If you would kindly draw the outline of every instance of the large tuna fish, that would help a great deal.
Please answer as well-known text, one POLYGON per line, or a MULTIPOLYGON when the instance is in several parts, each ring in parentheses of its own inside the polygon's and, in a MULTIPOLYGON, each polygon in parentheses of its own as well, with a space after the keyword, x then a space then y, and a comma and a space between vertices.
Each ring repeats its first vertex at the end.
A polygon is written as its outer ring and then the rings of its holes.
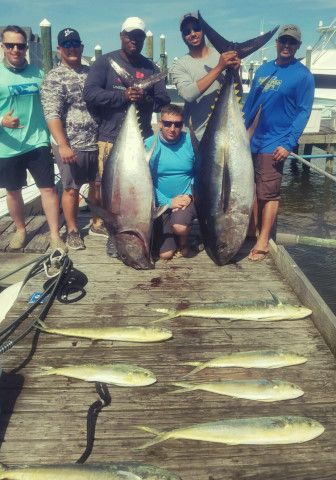
MULTIPOLYGON (((150 253, 150 246, 153 220, 155 215, 153 187, 151 175, 148 163, 153 149, 148 153, 146 152, 138 121, 136 108, 134 104, 130 104, 123 124, 109 156, 105 164, 102 179, 102 194, 103 206, 107 213, 103 216, 114 238, 116 248, 119 258, 127 265, 137 269, 149 269, 154 267, 150 253)), ((165 74, 157 74, 141 82, 137 82, 136 86, 145 89, 164 78, 165 74)), ((111 65, 129 86, 133 82, 128 73, 111 59, 111 65)))
MULTIPOLYGON (((224 265, 238 252, 246 236, 254 197, 254 176, 248 135, 245 128, 239 103, 235 93, 236 73, 228 72, 209 120, 203 137, 200 143, 198 152, 199 158, 195 181, 195 200, 198 216, 206 250, 208 254, 217 265, 224 265)), ((259 48, 269 40, 274 33, 276 29, 261 36, 240 44, 227 41, 214 31, 199 15, 203 30, 215 48, 221 53, 230 50, 236 50, 239 57, 243 58, 259 48)))

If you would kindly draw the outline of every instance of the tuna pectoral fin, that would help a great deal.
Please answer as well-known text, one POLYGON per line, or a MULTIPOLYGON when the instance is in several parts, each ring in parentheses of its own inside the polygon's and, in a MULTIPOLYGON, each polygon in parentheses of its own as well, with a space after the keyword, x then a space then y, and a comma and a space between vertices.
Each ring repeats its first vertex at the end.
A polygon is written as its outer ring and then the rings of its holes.
POLYGON ((155 84, 164 79, 167 75, 167 73, 163 72, 159 72, 161 73, 155 74, 143 80, 138 81, 134 82, 134 85, 145 90, 151 87, 155 84))
POLYGON ((154 140, 152 146, 148 152, 146 152, 146 160, 148 164, 150 161, 156 146, 158 137, 158 134, 156 134, 154 138, 154 140))
POLYGON ((154 220, 160 217, 163 213, 169 209, 169 205, 164 205, 159 207, 154 210, 153 218, 154 220))
POLYGON ((161 442, 167 439, 167 434, 159 432, 160 431, 143 426, 136 427, 140 430, 150 433, 156 436, 157 437, 135 448, 135 450, 141 450, 161 442))

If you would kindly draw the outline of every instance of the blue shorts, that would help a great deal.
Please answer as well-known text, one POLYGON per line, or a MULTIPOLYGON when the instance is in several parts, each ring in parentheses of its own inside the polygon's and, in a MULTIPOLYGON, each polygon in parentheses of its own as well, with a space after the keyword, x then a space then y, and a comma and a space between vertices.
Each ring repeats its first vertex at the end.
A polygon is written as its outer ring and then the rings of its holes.
POLYGON ((23 154, 8 158, 0 158, 0 187, 4 188, 8 191, 16 191, 27 185, 27 170, 30 172, 38 188, 47 188, 54 187, 54 165, 50 150, 50 146, 43 146, 30 151, 23 154))

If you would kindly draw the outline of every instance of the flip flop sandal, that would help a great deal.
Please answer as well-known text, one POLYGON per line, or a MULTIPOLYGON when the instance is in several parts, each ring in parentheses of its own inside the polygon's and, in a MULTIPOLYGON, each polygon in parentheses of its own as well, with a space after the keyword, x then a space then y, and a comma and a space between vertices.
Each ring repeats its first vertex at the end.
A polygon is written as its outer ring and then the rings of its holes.
POLYGON ((253 258, 248 257, 249 260, 252 261, 260 261, 264 260, 269 253, 269 251, 255 249, 253 248, 250 252, 250 254, 255 255, 261 255, 261 257, 253 259, 253 258))

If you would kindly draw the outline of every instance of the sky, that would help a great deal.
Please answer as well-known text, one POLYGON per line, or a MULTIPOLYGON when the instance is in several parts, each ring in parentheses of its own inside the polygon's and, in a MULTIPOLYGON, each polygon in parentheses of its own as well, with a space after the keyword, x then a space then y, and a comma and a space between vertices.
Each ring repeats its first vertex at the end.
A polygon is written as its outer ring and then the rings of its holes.
MULTIPOLYGON (((279 1, 239 0, 206 0, 195 2, 183 0, 171 0, 164 2, 156 2, 152 0, 128 0, 124 1, 104 0, 28 0, 0 0, 0 22, 2 26, 13 24, 32 27, 33 33, 40 34, 39 23, 46 18, 52 25, 52 34, 53 50, 57 45, 56 39, 58 31, 66 27, 71 27, 78 30, 85 46, 84 55, 94 56, 94 46, 100 44, 104 53, 120 48, 119 32, 121 24, 128 16, 139 16, 145 21, 147 30, 152 31, 154 38, 154 60, 158 62, 160 54, 160 34, 166 35, 166 50, 169 66, 175 57, 181 56, 187 52, 179 31, 179 19, 184 13, 199 10, 206 21, 226 39, 234 41, 245 41, 273 28, 278 24, 293 23, 301 27, 303 43, 299 54, 304 56, 307 45, 313 45, 319 37, 316 31, 320 19, 328 26, 336 15, 336 0, 283 0, 279 1)), ((272 59, 275 53, 274 40, 272 39, 263 51, 263 56, 272 59)))

